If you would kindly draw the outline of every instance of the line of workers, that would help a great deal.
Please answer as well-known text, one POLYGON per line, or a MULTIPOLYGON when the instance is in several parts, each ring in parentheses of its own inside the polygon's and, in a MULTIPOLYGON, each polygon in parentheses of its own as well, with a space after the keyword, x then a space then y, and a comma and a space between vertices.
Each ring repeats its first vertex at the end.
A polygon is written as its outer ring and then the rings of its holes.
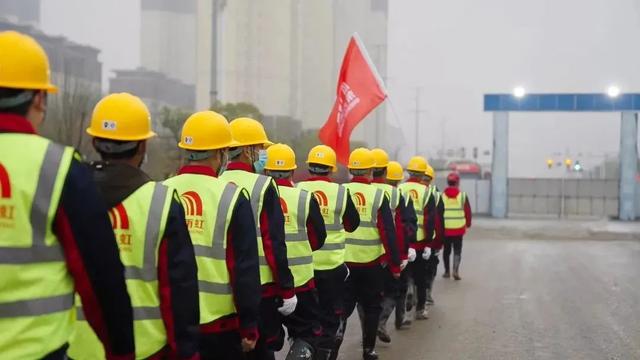
POLYGON ((288 335, 291 344, 287 359, 337 359, 348 317, 357 309, 361 317, 363 359, 377 359, 375 340, 390 341, 385 324, 395 309, 395 327, 401 330, 412 323, 405 311, 415 306, 417 319, 427 319, 440 248, 444 245, 445 276, 449 277, 449 255, 454 249, 453 276, 458 281, 463 236, 472 219, 467 198, 458 188, 459 178, 454 173, 448 177, 449 187, 441 194, 431 182, 435 175, 423 157, 412 157, 406 168, 410 178, 404 182, 404 169, 381 149, 356 148, 349 157, 350 183, 336 184, 330 177, 337 169, 335 152, 322 144, 310 150, 306 164, 310 178, 294 185, 293 173, 297 166, 293 150, 285 144, 271 144, 260 122, 245 117, 230 121, 212 111, 196 112, 184 122, 178 146, 186 158, 176 175, 162 182, 154 181, 140 169, 147 156, 147 141, 155 136, 147 107, 138 97, 127 93, 110 94, 96 104, 87 131, 101 160, 86 165, 75 150, 36 135, 47 111, 47 95, 58 90, 50 81, 48 57, 36 40, 14 31, 0 32, 0 334, 0 355, 6 359, 273 359, 288 335))

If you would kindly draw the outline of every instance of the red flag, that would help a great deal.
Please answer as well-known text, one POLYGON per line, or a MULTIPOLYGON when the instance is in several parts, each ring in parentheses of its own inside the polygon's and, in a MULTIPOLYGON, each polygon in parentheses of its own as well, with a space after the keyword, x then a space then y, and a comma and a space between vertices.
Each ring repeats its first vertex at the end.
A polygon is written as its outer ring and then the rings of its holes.
POLYGON ((344 56, 338 80, 336 99, 335 103, 327 121, 318 134, 322 142, 336 151, 338 161, 343 164, 347 164, 350 151, 349 141, 353 129, 378 105, 387 97, 384 87, 365 49, 356 34, 351 38, 344 56))

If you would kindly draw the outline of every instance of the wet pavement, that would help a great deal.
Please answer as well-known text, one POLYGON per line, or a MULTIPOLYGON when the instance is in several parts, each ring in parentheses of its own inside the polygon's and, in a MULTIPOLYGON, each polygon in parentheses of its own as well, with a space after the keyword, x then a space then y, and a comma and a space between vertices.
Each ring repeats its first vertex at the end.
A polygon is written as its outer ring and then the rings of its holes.
MULTIPOLYGON (((377 349, 382 359, 640 359, 640 241, 522 240, 493 240, 465 239, 461 272, 463 280, 458 282, 441 278, 442 267, 440 267, 434 290, 435 305, 428 320, 415 322, 410 330, 395 331, 391 319, 388 327, 392 338, 392 344, 378 343, 377 349)), ((361 359, 359 322, 357 318, 351 318, 339 359, 361 359)))

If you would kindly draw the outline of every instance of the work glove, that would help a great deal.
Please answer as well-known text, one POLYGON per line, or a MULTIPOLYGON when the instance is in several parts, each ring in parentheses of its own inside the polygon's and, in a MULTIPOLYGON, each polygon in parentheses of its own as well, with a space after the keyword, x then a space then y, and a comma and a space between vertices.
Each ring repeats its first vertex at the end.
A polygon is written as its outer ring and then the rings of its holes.
POLYGON ((415 249, 411 248, 409 248, 408 251, 408 261, 411 262, 415 261, 416 257, 416 253, 415 249))
POLYGON ((427 247, 423 249, 422 257, 424 260, 428 260, 430 258, 431 254, 431 249, 427 247))
POLYGON ((346 270, 346 275, 344 279, 344 282, 346 282, 350 275, 350 271, 347 265, 343 264, 346 270))
POLYGON ((283 299, 283 303, 281 307, 278 308, 278 310, 282 315, 287 316, 291 314, 295 311, 297 304, 297 297, 295 294, 292 298, 283 299))
POLYGON ((402 260, 400 267, 401 271, 405 269, 408 264, 408 260, 406 259, 404 260, 402 260))

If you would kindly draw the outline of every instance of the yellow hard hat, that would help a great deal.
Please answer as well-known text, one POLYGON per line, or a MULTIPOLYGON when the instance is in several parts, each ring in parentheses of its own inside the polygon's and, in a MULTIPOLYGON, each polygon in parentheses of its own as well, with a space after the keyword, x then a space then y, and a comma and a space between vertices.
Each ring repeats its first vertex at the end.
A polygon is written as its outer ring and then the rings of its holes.
POLYGON ((4 31, 0 33, 0 87, 15 89, 36 90, 44 90, 50 92, 57 92, 57 87, 50 82, 50 69, 48 57, 44 50, 37 41, 30 36, 13 31, 4 31))
POLYGON ((407 170, 410 171, 424 173, 427 169, 428 164, 426 159, 424 157, 420 156, 415 156, 410 159, 408 164, 407 166, 407 170))
POLYGON ((428 165, 426 171, 425 170, 425 175, 430 177, 431 179, 435 179, 435 172, 432 166, 428 165))
POLYGON ((389 180, 399 181, 403 180, 404 176, 403 168, 402 167, 400 163, 395 161, 390 161, 387 166, 387 173, 386 178, 389 180))
POLYGON ((285 144, 275 144, 267 148, 267 161, 265 167, 266 170, 277 171, 288 171, 293 170, 297 168, 295 157, 295 153, 291 147, 285 144))
POLYGON ((152 130, 150 114, 146 106, 139 97, 126 93, 116 93, 107 95, 98 102, 94 108, 90 125, 86 132, 93 137, 121 141, 138 141, 148 139, 156 135, 152 130))
POLYGON ((336 154, 334 150, 328 146, 324 145, 317 145, 311 149, 308 155, 307 164, 318 164, 327 166, 331 167, 333 172, 337 172, 337 163, 336 154))
POLYGON ((273 143, 269 140, 262 124, 256 120, 245 117, 237 118, 230 122, 232 136, 235 142, 235 146, 265 145, 272 145, 273 143))
POLYGON ((386 167, 389 163, 389 157, 386 151, 382 149, 378 148, 375 148, 371 150, 371 152, 376 162, 375 167, 378 168, 382 168, 386 167))
POLYGON ((211 111, 203 111, 192 114, 185 122, 182 129, 180 141, 178 145, 182 149, 199 151, 226 148, 232 145, 233 141, 229 124, 224 116, 218 113, 211 111))
POLYGON ((348 168, 356 170, 363 170, 372 168, 376 165, 374 157, 369 149, 365 148, 357 148, 351 152, 348 161, 348 168))

